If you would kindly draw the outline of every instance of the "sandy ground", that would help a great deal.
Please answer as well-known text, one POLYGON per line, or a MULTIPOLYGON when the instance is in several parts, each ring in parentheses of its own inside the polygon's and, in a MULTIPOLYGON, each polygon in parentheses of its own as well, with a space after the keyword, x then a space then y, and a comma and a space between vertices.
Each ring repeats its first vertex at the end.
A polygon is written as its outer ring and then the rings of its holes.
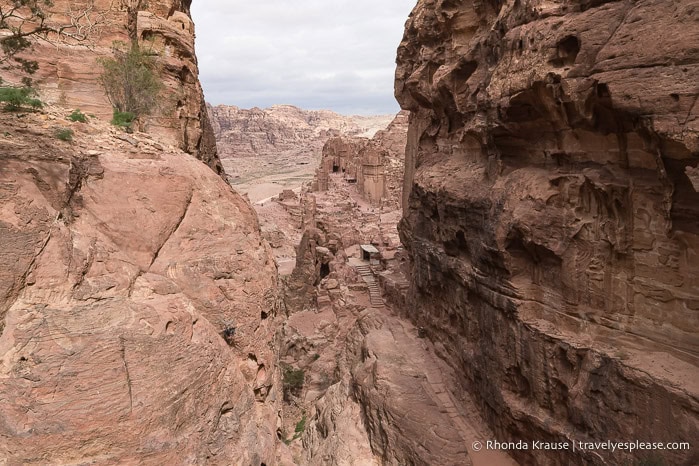
MULTIPOLYGON (((253 204, 263 199, 277 195, 285 189, 299 189, 306 182, 312 180, 315 172, 315 165, 300 165, 298 169, 277 171, 279 170, 272 165, 268 170, 261 169, 245 178, 232 178, 230 182, 234 189, 242 194, 248 194, 249 199, 253 204)), ((232 171, 227 165, 231 165, 236 159, 224 160, 224 167, 228 173, 232 171)))

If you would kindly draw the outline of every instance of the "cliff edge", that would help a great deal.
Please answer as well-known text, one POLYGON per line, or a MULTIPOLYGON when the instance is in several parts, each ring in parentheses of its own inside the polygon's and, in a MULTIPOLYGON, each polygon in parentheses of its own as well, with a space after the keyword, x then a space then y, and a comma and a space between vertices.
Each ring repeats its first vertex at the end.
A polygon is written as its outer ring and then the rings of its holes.
MULTIPOLYGON (((219 160, 203 147, 216 148, 202 128, 203 99, 196 75, 192 25, 187 13, 188 3, 149 2, 148 11, 138 11, 140 39, 153 30, 154 47, 163 46, 167 88, 182 97, 179 114, 165 108, 151 120, 152 131, 128 134, 99 118, 88 117, 86 122, 70 121, 67 116, 78 106, 86 113, 112 114, 108 104, 99 100, 94 63, 105 49, 85 50, 65 45, 52 48, 39 44, 32 52, 40 61, 38 85, 42 99, 49 102, 39 111, 0 112, 0 389, 0 462, 11 464, 276 464, 278 411, 281 399, 275 340, 279 308, 277 270, 268 243, 262 239, 255 211, 215 171, 219 160)), ((123 37, 127 16, 112 3, 113 24, 103 40, 123 37)), ((54 9, 68 8, 68 2, 55 2, 54 9)))
POLYGON ((46 9, 48 14, 47 25, 57 29, 64 28, 64 35, 49 34, 48 41, 37 41, 28 55, 40 65, 34 79, 44 102, 69 108, 77 108, 106 120, 112 118, 112 108, 98 79, 102 71, 98 59, 111 56, 116 43, 128 44, 132 40, 137 40, 141 47, 156 58, 163 87, 156 110, 143 121, 145 131, 199 158, 221 175, 224 171, 216 152, 215 139, 207 112, 202 89, 198 77, 198 68, 194 45, 195 31, 190 12, 191 0, 158 0, 154 1, 136 0, 86 0, 78 1, 56 0, 46 9))

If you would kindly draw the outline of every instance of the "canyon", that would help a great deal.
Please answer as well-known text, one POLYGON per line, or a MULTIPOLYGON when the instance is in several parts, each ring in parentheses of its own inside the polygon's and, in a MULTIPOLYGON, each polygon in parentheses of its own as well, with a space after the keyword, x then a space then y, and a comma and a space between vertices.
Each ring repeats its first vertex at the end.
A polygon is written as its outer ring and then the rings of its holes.
MULTIPOLYGON (((397 50, 395 94, 402 110, 397 116, 351 117, 281 105, 265 109, 206 105, 199 80, 188 0, 88 2, 97 25, 90 46, 65 38, 53 44, 39 43, 30 52, 40 63, 36 82, 45 106, 42 110, 0 113, 0 464, 477 465, 699 464, 699 425, 699 117, 697 1, 510 0, 418 0, 397 50), (169 98, 130 135, 107 123, 112 110, 99 85, 99 58, 111 55, 113 42, 135 38, 156 51, 169 98), (603 441, 685 442, 690 448, 642 450, 516 448, 479 448, 491 441, 589 445, 603 441), (94 115, 84 123, 65 119, 75 107, 94 115), (72 130, 72 140, 57 140, 57 130, 72 130)), ((82 3, 55 0, 50 21, 65 22, 82 3)))

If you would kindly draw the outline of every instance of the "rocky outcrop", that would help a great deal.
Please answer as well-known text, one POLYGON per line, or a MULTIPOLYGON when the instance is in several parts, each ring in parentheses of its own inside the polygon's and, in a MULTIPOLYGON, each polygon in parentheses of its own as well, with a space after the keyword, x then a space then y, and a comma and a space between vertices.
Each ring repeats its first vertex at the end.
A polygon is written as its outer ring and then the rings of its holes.
MULTIPOLYGON (((618 438, 660 442, 691 442, 699 436, 699 325, 696 317, 699 300, 699 223, 696 169, 699 162, 698 62, 695 1, 482 1, 420 0, 411 16, 398 52, 395 93, 403 108, 411 111, 406 154, 405 215, 399 230, 412 259, 411 307, 406 310, 442 348, 442 354, 460 374, 461 387, 475 396, 481 412, 500 440, 592 441, 618 438)), ((658 458, 672 464, 696 464, 696 450, 615 451, 541 451, 512 451, 519 461, 529 464, 614 464, 658 458)))
POLYGON ((146 134, 125 135, 100 122, 72 123, 73 143, 56 140, 54 132, 66 123, 67 110, 53 109, 42 114, 14 115, 0 112, 0 252, 0 400, 0 457, 9 464, 69 464, 91 462, 106 464, 275 464, 277 409, 280 398, 274 343, 277 298, 276 269, 267 244, 262 239, 253 209, 215 173, 188 154, 164 146, 146 134))
POLYGON ((49 24, 64 30, 63 35, 49 35, 50 42, 38 42, 31 51, 31 57, 39 62, 39 69, 35 77, 42 98, 45 102, 80 109, 85 113, 94 114, 107 121, 112 118, 112 109, 98 80, 102 68, 97 60, 112 56, 115 42, 128 43, 133 38, 152 54, 156 55, 161 79, 164 86, 158 108, 141 122, 143 129, 167 143, 172 144, 202 160, 218 173, 222 175, 223 169, 217 156, 214 137, 206 112, 202 89, 198 79, 198 68, 194 48, 194 26, 189 12, 190 1, 176 0, 158 0, 152 1, 134 0, 124 1, 92 0, 79 2, 56 0, 50 8, 49 24))

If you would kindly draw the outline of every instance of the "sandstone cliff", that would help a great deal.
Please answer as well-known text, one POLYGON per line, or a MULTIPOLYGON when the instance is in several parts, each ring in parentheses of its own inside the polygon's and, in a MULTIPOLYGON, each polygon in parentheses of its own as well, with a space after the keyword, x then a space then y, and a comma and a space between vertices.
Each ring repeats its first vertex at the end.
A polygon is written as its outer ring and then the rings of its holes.
MULTIPOLYGON (((253 210, 215 171, 222 173, 206 118, 193 48, 193 26, 188 15, 189 2, 153 2, 128 14, 118 4, 96 1, 92 11, 102 17, 104 27, 92 49, 73 43, 38 44, 31 53, 40 61, 38 88, 47 106, 38 113, 0 113, 0 395, 0 462, 10 464, 277 464, 280 387, 275 342, 279 308, 276 267, 253 210), (125 134, 106 123, 112 112, 97 84, 96 58, 107 55, 112 40, 128 41, 132 32, 158 51, 167 90, 162 108, 146 122, 146 133, 125 134), (75 108, 100 116, 85 123, 67 121, 67 115, 75 108), (192 156, 207 162, 213 171, 192 156)), ((51 21, 64 22, 62 12, 84 6, 81 2, 56 1, 51 21)))
POLYGON ((94 114, 107 121, 112 118, 112 109, 98 80, 102 68, 97 61, 100 57, 110 57, 115 42, 128 43, 133 36, 148 50, 156 55, 165 88, 160 97, 159 105, 155 112, 143 122, 146 131, 202 160, 219 173, 224 173, 216 153, 215 143, 205 107, 202 89, 198 79, 198 70, 194 47, 194 28, 189 9, 191 0, 157 0, 153 1, 135 0, 83 0, 79 1, 55 0, 49 10, 50 14, 49 23, 55 27, 76 26, 67 29, 64 36, 49 36, 50 43, 41 41, 34 46, 29 55, 39 63, 39 69, 35 77, 43 100, 49 103, 80 109, 84 112, 94 114))
POLYGON ((10 464, 136 463, 141 464, 272 464, 275 458, 278 380, 273 346, 277 300, 276 269, 266 242, 262 241, 254 211, 215 173, 186 153, 166 148, 145 134, 126 136, 99 122, 71 124, 75 134, 72 144, 53 137, 69 111, 51 108, 47 113, 23 116, 0 113, 0 241, 0 399, 0 457, 10 464))
MULTIPOLYGON (((406 157, 405 216, 399 230, 412 258, 411 308, 406 310, 442 348, 442 354, 460 374, 461 387, 475 396, 482 413, 501 440, 601 440, 618 438, 665 442, 694 441, 699 437, 699 307, 699 198, 695 173, 699 161, 698 52, 697 1, 495 1, 420 0, 410 17, 398 53, 395 93, 403 108, 411 111, 406 157)), ((612 452, 528 451, 513 451, 519 461, 529 464, 612 464, 658 458, 670 464, 697 464, 696 451, 612 452)))

